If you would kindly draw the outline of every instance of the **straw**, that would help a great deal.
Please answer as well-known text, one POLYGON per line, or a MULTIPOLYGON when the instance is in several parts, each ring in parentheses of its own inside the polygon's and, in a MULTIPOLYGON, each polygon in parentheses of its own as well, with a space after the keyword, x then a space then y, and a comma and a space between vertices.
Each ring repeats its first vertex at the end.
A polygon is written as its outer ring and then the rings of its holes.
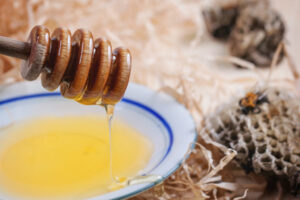
MULTIPOLYGON (((190 156, 174 174, 161 184, 131 199, 157 199, 161 200, 170 199, 241 199, 263 193, 266 182, 253 180, 250 175, 246 174, 232 161, 237 153, 210 140, 205 135, 205 128, 204 119, 220 105, 241 91, 262 81, 263 77, 267 77, 268 70, 255 68, 251 63, 228 55, 226 47, 222 43, 218 43, 210 38, 206 33, 205 27, 200 14, 205 2, 196 0, 185 1, 181 0, 132 0, 128 1, 106 0, 101 1, 91 0, 64 1, 58 0, 17 0, 15 1, 1 1, 0 6, 1 19, 0 28, 0 34, 18 39, 25 40, 33 25, 42 24, 49 27, 52 32, 55 27, 69 27, 73 33, 78 28, 87 28, 93 33, 94 39, 100 36, 111 40, 113 47, 126 46, 131 50, 133 57, 133 71, 131 81, 145 85, 159 92, 165 92, 177 99, 190 111, 194 118, 198 129, 199 139, 190 156), (248 69, 238 69, 232 64, 237 64, 248 69)), ((19 73, 20 62, 0 55, 0 84, 7 84, 21 80, 19 73)), ((274 67, 270 84, 278 85, 294 90, 294 78, 286 72, 288 68, 282 65, 281 67, 274 67)))

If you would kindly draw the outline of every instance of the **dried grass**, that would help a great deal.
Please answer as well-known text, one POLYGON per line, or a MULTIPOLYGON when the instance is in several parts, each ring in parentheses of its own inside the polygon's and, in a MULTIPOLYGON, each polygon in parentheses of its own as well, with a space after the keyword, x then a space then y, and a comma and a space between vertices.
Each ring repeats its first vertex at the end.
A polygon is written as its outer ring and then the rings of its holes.
MULTIPOLYGON (((177 171, 163 183, 131 199, 231 199, 256 198, 263 194, 266 183, 261 177, 254 175, 247 175, 231 161, 237 153, 208 139, 202 134, 204 117, 215 109, 218 105, 245 88, 252 86, 259 81, 267 79, 268 70, 256 69, 254 65, 240 59, 228 56, 223 44, 217 43, 206 35, 204 25, 200 15, 200 11, 206 2, 194 0, 185 1, 179 0, 129 0, 122 1, 110 0, 101 1, 83 0, 70 1, 56 0, 19 0, 15 1, 3 0, 0 4, 1 21, 0 26, 0 34, 20 39, 25 40, 31 28, 36 24, 43 24, 51 30, 59 26, 68 27, 73 31, 77 28, 87 28, 94 34, 94 38, 101 36, 111 40, 113 47, 124 46, 129 47, 133 55, 133 70, 132 81, 138 83, 146 85, 153 89, 170 94, 187 107, 195 119, 199 133, 199 140, 190 156, 177 171), (248 69, 237 69, 231 64, 238 64, 248 69)), ((18 71, 19 61, 1 55, 0 60, 0 84, 5 84, 21 80, 18 71)), ((274 69, 269 83, 295 90, 293 76, 288 72, 284 62, 281 67, 274 69)))

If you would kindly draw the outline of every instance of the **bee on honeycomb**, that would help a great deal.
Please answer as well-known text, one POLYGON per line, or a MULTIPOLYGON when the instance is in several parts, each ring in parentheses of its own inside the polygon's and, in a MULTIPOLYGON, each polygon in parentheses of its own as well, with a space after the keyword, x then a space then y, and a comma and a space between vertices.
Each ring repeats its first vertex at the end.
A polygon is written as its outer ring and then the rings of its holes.
POLYGON ((263 102, 267 102, 268 104, 268 100, 267 96, 262 93, 258 93, 248 92, 245 97, 240 100, 239 103, 239 104, 242 108, 241 110, 243 114, 247 114, 250 112, 258 113, 261 111, 259 105, 265 103, 263 102))
POLYGON ((290 191, 295 194, 299 194, 300 178, 300 102, 293 94, 281 89, 273 88, 259 88, 248 91, 244 96, 236 98, 227 104, 223 105, 206 120, 206 131, 212 139, 224 145, 229 148, 233 149, 237 152, 236 161, 248 172, 253 172, 257 174, 262 174, 268 177, 274 177, 280 180, 290 182, 290 191))

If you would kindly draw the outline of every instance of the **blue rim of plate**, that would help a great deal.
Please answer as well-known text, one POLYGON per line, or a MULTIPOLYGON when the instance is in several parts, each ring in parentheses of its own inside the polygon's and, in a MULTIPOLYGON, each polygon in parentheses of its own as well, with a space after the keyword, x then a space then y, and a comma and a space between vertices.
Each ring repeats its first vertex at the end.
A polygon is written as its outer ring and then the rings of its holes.
MULTIPOLYGON (((166 129, 168 133, 169 141, 169 145, 166 152, 163 157, 152 169, 147 172, 147 174, 150 173, 158 167, 165 159, 170 152, 172 148, 173 144, 173 132, 169 124, 158 112, 146 105, 134 100, 125 97, 120 101, 125 103, 130 104, 148 112, 156 118, 163 124, 166 129)), ((189 153, 181 160, 165 175, 159 180, 152 183, 150 183, 144 187, 138 190, 116 198, 111 200, 125 199, 138 194, 148 189, 161 182, 167 178, 178 169, 186 158, 188 157, 190 153, 189 153)), ((18 101, 26 100, 31 99, 37 98, 56 97, 60 96, 62 95, 58 92, 54 92, 50 93, 38 93, 26 95, 18 96, 6 99, 0 101, 0 106, 18 101)), ((195 128, 195 137, 193 142, 190 147, 190 149, 194 149, 196 141, 197 141, 197 132, 195 128)), ((96 198, 98 197, 92 197, 92 199, 96 198)))

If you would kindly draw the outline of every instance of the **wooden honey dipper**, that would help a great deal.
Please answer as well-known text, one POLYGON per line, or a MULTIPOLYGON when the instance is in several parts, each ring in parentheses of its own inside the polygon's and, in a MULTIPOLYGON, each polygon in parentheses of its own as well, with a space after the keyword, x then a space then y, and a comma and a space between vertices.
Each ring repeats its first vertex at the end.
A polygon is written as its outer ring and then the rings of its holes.
POLYGON ((83 104, 94 105, 92 104, 113 105, 120 101, 124 94, 128 84, 131 70, 131 55, 128 49, 122 48, 117 48, 112 51, 110 41, 100 38, 94 41, 91 32, 79 29, 71 36, 69 29, 59 28, 55 29, 50 38, 49 29, 42 26, 35 26, 31 31, 27 42, 23 42, 0 36, 0 53, 6 55, 26 60, 21 64, 21 74, 24 79, 29 80, 35 80, 42 73, 41 79, 43 87, 51 91, 55 90, 60 86, 61 93, 64 97, 74 99, 83 104))

